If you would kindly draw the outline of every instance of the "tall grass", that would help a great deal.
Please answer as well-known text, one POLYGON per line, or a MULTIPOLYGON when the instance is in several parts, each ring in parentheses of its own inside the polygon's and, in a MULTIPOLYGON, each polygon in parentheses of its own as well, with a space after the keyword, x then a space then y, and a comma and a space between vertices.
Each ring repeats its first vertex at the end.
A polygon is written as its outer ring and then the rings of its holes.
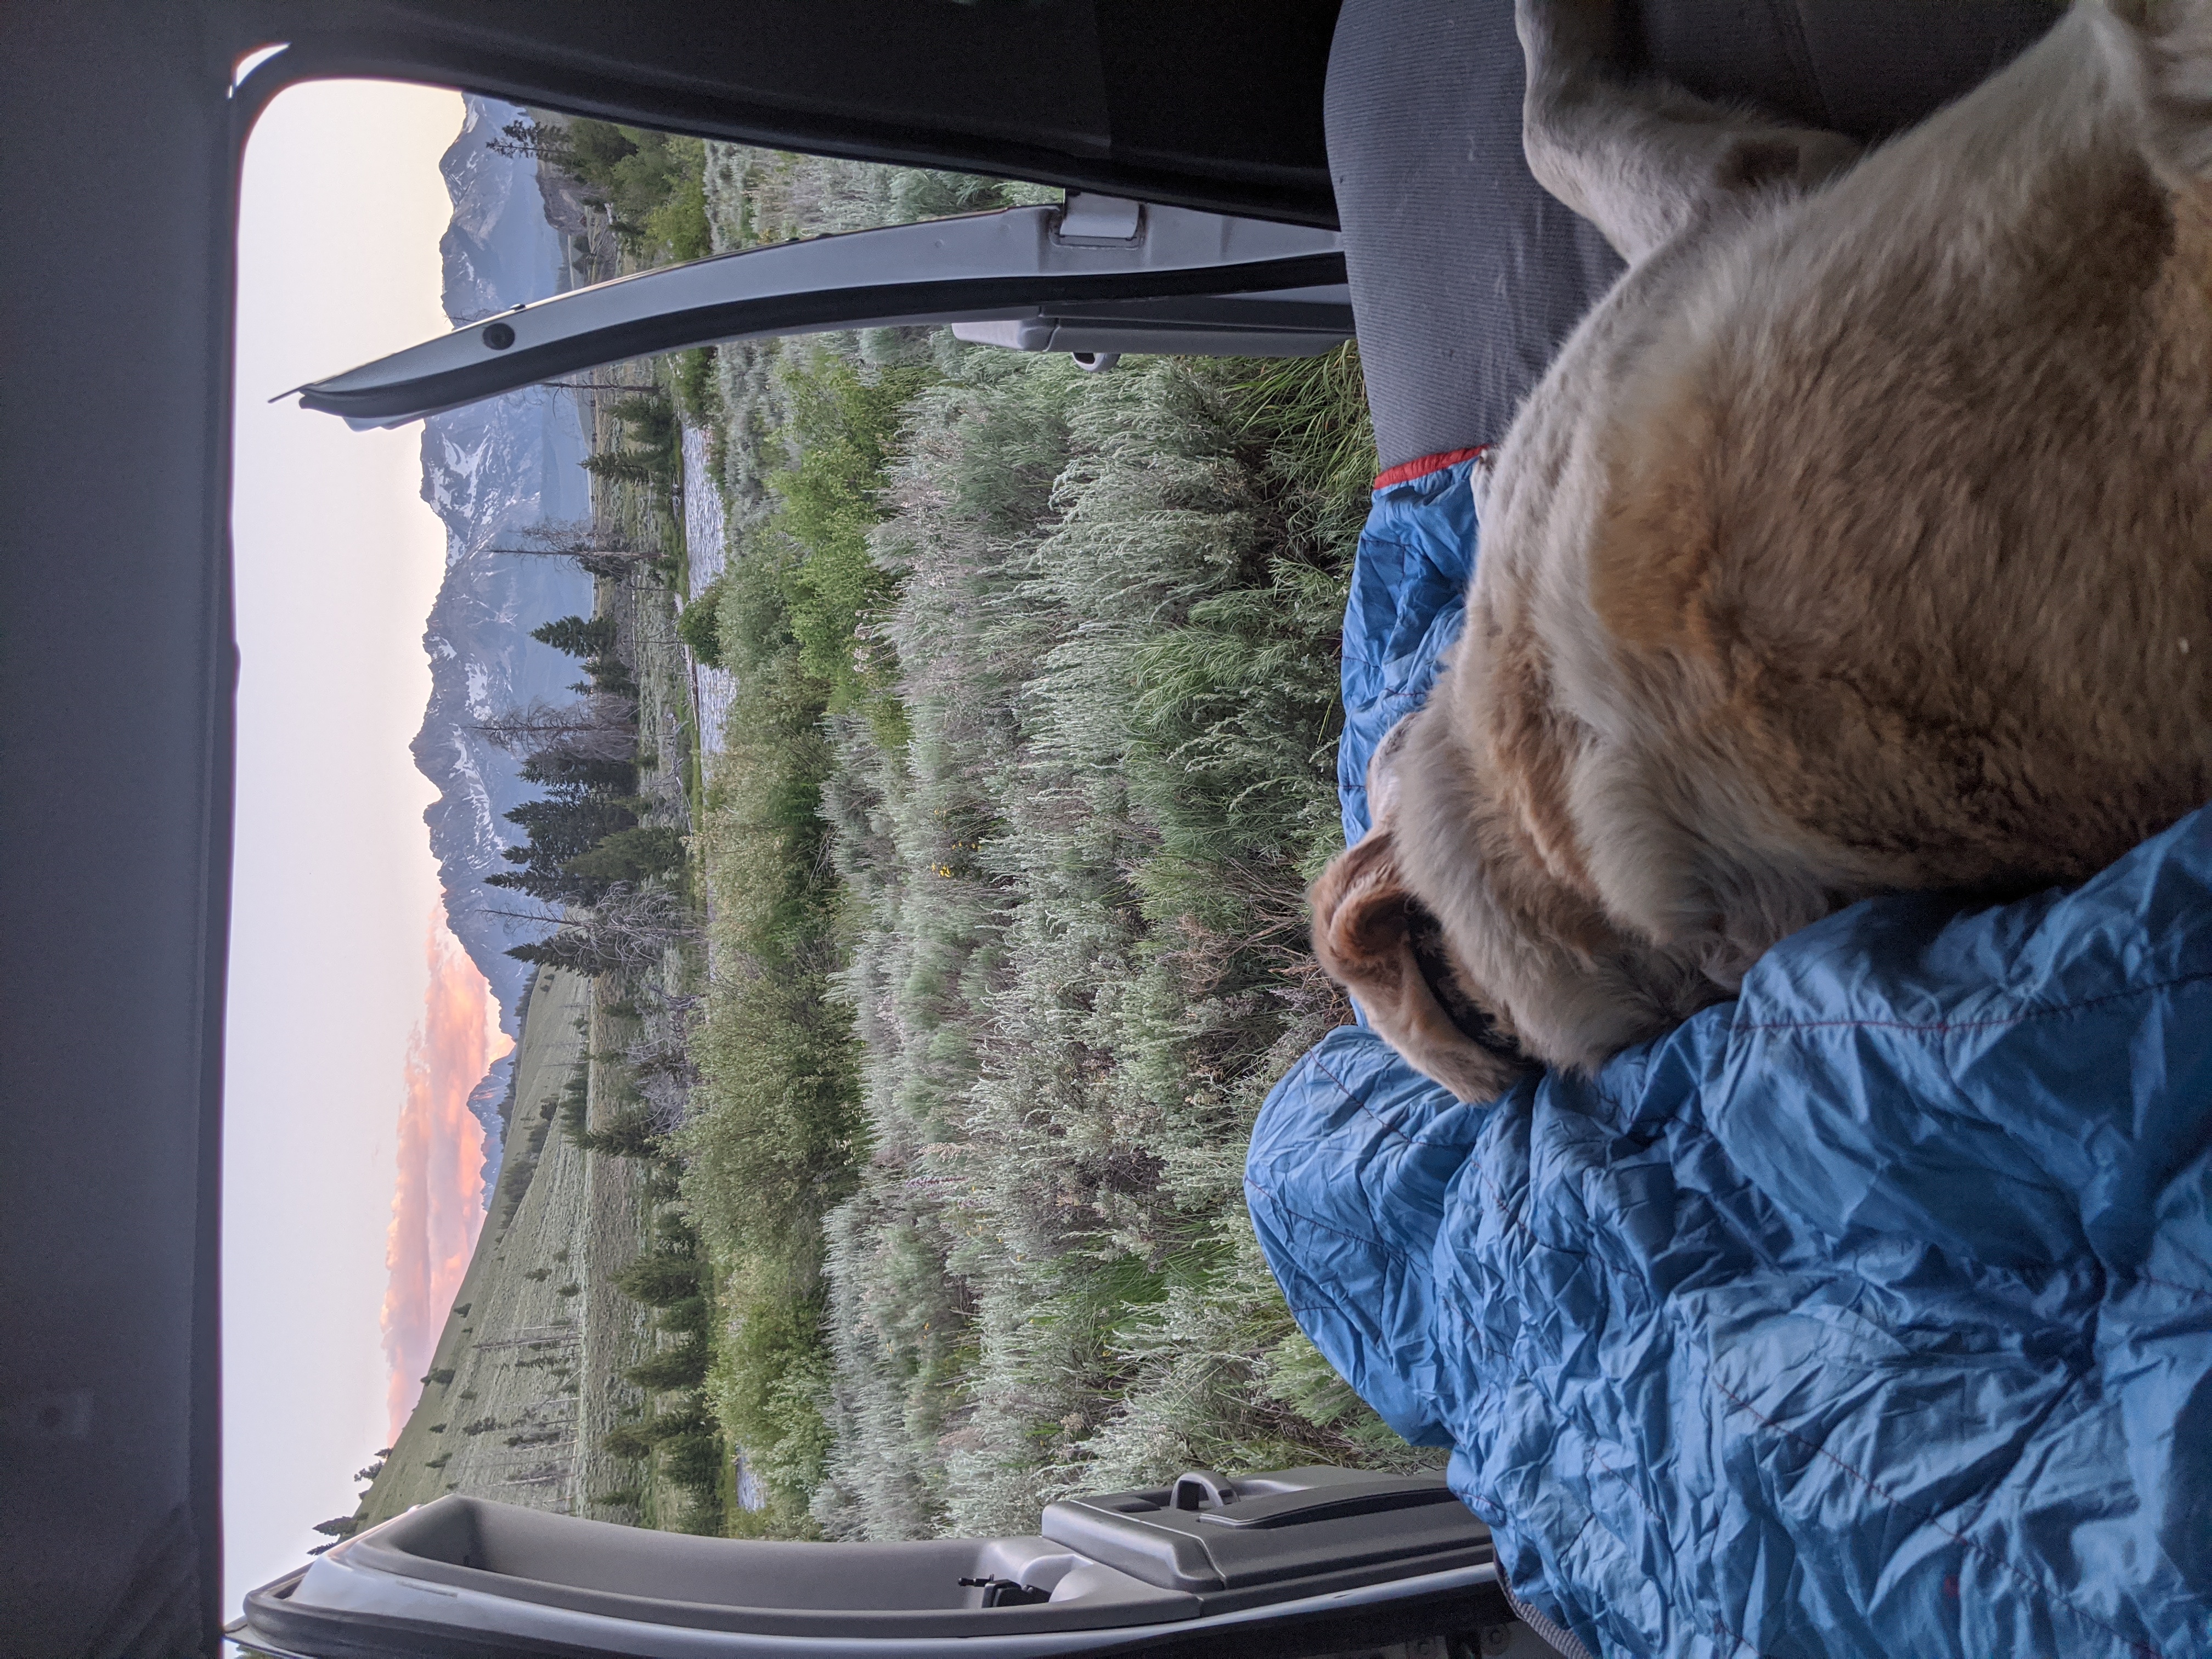
POLYGON ((879 631, 896 651, 911 740, 893 749, 849 721, 823 799, 855 920, 848 987, 864 1045, 872 1154, 854 1197, 828 1220, 834 1444, 813 1513, 832 1534, 884 1535, 1024 1528, 1056 1492, 1160 1476, 1180 1466, 1408 1456, 1316 1364, 1266 1272, 1241 1206, 1242 1146, 1264 1090, 1343 1011, 1304 951, 1302 888, 1335 846, 1336 635, 1348 558, 1373 465, 1350 357, 1261 369, 1154 360, 1094 378, 1058 361, 974 356, 960 377, 915 398, 874 555, 902 583, 879 631))
MULTIPOLYGON (((1352 354, 1280 365, 1133 359, 1101 376, 1054 359, 852 335, 808 345, 718 353, 726 483, 738 556, 717 605, 720 651, 744 688, 713 774, 701 835, 715 913, 713 1008, 693 1046, 704 1080, 686 1131, 684 1191, 740 1316, 718 1334, 708 1396, 781 1505, 771 1526, 852 1537, 1024 1530, 1055 1493, 1152 1479, 1191 1464, 1419 1461, 1343 1388, 1296 1330, 1244 1218, 1239 1175, 1251 1119, 1268 1085, 1345 1011, 1304 949, 1302 890, 1337 844, 1338 623, 1374 456, 1352 354)), ((734 242, 804 211, 895 214, 894 188, 709 147, 707 190, 720 237, 734 242)))

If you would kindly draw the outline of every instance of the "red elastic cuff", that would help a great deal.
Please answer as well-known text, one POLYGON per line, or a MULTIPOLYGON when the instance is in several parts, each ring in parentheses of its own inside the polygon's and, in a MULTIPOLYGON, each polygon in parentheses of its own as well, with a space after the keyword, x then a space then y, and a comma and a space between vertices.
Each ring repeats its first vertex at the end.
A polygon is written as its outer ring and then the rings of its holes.
POLYGON ((1377 490, 1416 479, 1448 468, 1483 454, 1491 446, 1483 445, 1433 454, 1389 468, 1376 476, 1371 488, 1377 490))

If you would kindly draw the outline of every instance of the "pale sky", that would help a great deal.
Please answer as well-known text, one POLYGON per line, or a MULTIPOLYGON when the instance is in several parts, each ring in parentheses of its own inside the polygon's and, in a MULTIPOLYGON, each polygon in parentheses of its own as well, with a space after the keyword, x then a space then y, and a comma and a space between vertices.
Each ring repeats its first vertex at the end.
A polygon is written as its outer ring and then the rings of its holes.
POLYGON ((422 1038, 434 963, 454 975, 422 811, 434 795, 408 753, 431 686, 420 636, 443 569, 444 527, 419 497, 421 427, 362 434, 270 396, 443 331, 438 244, 451 211, 437 162, 462 122, 457 94, 377 82, 307 85, 283 93, 260 119, 246 153, 240 218, 234 526, 240 681, 238 805, 228 1023, 224 1242, 226 1603, 300 1562, 315 1522, 354 1509, 353 1473, 388 1442, 391 1410, 382 1330, 403 1113, 439 1036, 422 1038))

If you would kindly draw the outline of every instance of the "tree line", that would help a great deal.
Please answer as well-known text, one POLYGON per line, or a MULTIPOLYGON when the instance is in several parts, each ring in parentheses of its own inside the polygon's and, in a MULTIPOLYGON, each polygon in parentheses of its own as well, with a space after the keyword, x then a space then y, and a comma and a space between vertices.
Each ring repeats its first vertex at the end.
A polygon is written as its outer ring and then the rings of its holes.
POLYGON ((538 700, 507 710, 477 727, 494 744, 521 758, 520 775, 544 793, 504 814, 523 831, 523 841, 501 851, 509 868, 486 877, 487 884, 524 895, 539 908, 516 915, 551 926, 548 935, 510 948, 508 954, 528 963, 593 973, 645 966, 690 925, 681 902, 660 884, 683 867, 683 842, 677 830, 641 822, 648 804, 638 793, 636 705, 629 692, 629 669, 614 653, 616 629, 611 618, 570 615, 538 627, 532 637, 584 662, 592 678, 571 689, 581 694, 566 705, 538 700))

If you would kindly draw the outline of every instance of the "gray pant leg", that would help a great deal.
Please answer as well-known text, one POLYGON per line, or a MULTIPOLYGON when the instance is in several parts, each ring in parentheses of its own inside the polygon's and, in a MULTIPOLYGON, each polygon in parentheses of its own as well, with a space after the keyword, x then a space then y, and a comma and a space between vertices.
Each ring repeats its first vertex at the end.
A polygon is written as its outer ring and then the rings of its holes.
POLYGON ((1522 66, 1510 0, 1347 0, 1339 21, 1328 71, 1325 112, 1330 163, 1380 459, 1384 466, 1495 441, 1573 324, 1619 273, 1620 261, 1594 229, 1547 193, 1527 170, 1520 143, 1522 66))

